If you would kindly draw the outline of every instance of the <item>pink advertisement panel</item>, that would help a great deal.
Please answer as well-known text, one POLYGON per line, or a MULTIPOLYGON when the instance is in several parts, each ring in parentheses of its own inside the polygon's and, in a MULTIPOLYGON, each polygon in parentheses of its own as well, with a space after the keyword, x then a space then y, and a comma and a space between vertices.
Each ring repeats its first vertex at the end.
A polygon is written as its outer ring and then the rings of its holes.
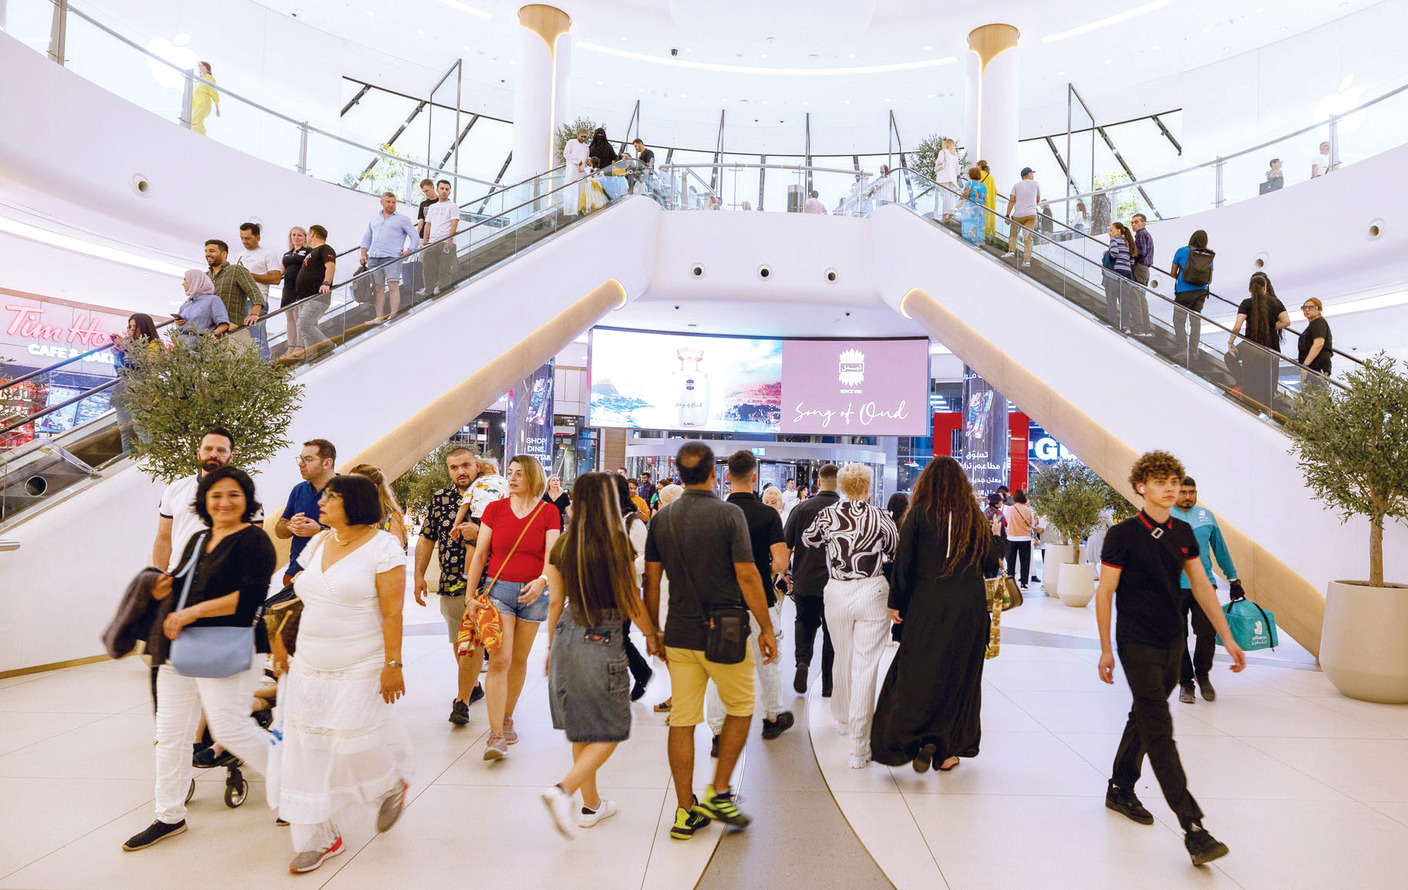
POLYGON ((895 340, 783 340, 781 433, 842 435, 885 435, 930 436, 928 397, 930 375, 928 339, 895 340))

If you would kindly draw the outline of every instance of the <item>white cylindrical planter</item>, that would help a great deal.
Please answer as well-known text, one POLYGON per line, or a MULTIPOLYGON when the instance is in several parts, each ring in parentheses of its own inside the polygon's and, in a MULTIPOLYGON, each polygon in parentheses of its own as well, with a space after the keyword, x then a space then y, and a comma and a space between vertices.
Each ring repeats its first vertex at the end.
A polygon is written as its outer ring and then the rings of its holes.
POLYGON ((1093 566, 1087 563, 1069 563, 1060 565, 1058 595, 1063 604, 1077 608, 1084 608, 1094 596, 1094 579, 1093 566))
POLYGON ((1042 590, 1046 595, 1054 597, 1058 595, 1060 578, 1060 565, 1071 563, 1074 557, 1074 549, 1071 545, 1057 544, 1048 544, 1043 546, 1042 567, 1042 590))
POLYGON ((1408 585, 1371 586, 1366 583, 1331 581, 1328 586, 1319 660, 1325 675, 1341 693, 1351 698, 1380 703, 1408 703, 1408 585))

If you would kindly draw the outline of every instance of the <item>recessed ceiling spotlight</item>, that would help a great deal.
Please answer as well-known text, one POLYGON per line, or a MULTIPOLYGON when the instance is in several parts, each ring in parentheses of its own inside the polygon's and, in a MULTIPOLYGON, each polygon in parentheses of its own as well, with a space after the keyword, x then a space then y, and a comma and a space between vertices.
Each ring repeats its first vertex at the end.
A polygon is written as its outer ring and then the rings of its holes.
POLYGON ((927 44, 924 48, 925 51, 929 51, 932 50, 932 46, 928 45, 927 44))
POLYGON ((845 99, 844 104, 848 105, 851 104, 851 100, 846 100, 845 99))
POLYGON ((856 58, 856 54, 852 53, 850 53, 849 55, 848 53, 848 58, 852 59, 856 58))
POLYGON ((930 99, 934 99, 935 98, 934 94, 928 94, 926 98, 930 99))
POLYGON ((1067 72, 1063 71, 1058 71, 1056 76, 1065 76, 1067 72))
POLYGON ((679 98, 687 98, 687 94, 681 93, 680 95, 679 93, 679 98))
POLYGON ((886 98, 885 101, 888 103, 890 103, 894 101, 890 98, 886 98))
POLYGON ((417 30, 417 35, 419 36, 423 36, 425 32, 423 31, 425 30, 417 30))
POLYGON ((625 36, 623 36, 619 39, 623 42, 627 41, 629 39, 625 36))
POLYGON ((768 58, 768 54, 764 53, 760 54, 760 59, 766 59, 768 58))

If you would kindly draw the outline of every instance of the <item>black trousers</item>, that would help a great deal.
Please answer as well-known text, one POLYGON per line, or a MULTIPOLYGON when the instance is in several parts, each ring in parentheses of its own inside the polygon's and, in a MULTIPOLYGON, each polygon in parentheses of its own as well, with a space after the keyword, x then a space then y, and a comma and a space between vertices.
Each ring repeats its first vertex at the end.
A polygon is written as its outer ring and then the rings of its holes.
POLYGON ((794 596, 793 600, 796 608, 795 631, 795 660, 798 667, 809 666, 812 660, 817 629, 821 628, 823 636, 822 669, 823 684, 830 687, 833 674, 834 650, 824 616, 824 598, 820 596, 794 596))
POLYGON ((1032 544, 1031 540, 1023 541, 1012 541, 1007 541, 1006 557, 1007 573, 1016 579, 1018 584, 1024 586, 1028 583, 1032 553, 1032 544), (1016 568, 1020 557, 1021 574, 1017 575, 1016 568))
POLYGON ((1167 699, 1177 684, 1181 660, 1186 656, 1186 640, 1167 648, 1122 644, 1118 644, 1118 656, 1133 697, 1133 704, 1114 760, 1111 782, 1122 789, 1132 791, 1140 777, 1143 759, 1147 755, 1168 805, 1178 818, 1185 831, 1202 818, 1202 812, 1187 788, 1186 776, 1173 738, 1173 725, 1167 699))
POLYGON ((1185 623, 1191 614, 1191 621, 1195 642, 1193 654, 1190 658, 1187 646, 1183 648, 1181 663, 1180 682, 1183 687, 1193 688, 1195 678, 1206 678, 1212 666, 1215 651, 1216 633, 1211 621, 1197 602, 1190 591, 1184 591, 1185 597, 1183 606, 1185 623))
POLYGON ((628 662, 629 670, 633 678, 639 681, 651 675, 652 671, 647 660, 640 652, 632 640, 630 634, 631 623, 627 620, 623 625, 623 632, 624 646, 628 662))

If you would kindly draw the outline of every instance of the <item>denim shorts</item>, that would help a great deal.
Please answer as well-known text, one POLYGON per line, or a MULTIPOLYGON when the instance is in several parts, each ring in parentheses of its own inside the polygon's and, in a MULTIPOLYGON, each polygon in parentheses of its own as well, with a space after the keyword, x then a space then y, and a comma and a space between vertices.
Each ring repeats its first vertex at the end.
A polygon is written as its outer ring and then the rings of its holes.
POLYGON ((400 256, 368 256, 367 267, 371 274, 374 285, 385 285, 390 280, 399 283, 402 277, 402 262, 400 256))
POLYGON ((566 611, 554 630, 550 661, 549 688, 550 710, 554 728, 565 731, 568 741, 575 743, 620 742, 629 738, 631 720, 629 693, 631 681, 624 646, 625 634, 619 613, 612 610, 599 617, 604 623, 591 629, 577 625, 566 611))
POLYGON ((505 618, 512 617, 525 621, 536 622, 543 622, 548 615, 549 593, 545 586, 537 600, 527 606, 517 601, 530 582, 512 582, 500 580, 493 583, 491 588, 482 588, 490 597, 505 618))

